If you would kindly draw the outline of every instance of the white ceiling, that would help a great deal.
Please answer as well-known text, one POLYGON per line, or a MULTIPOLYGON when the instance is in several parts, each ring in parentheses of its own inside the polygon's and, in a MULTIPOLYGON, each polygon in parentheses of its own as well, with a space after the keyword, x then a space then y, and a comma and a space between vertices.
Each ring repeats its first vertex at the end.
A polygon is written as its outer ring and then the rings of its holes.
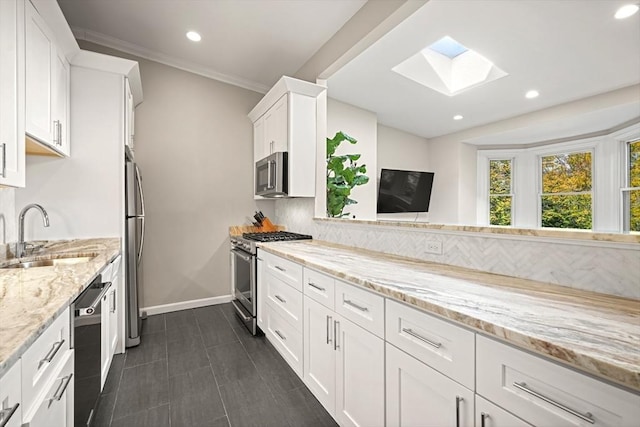
MULTIPOLYGON (((328 79, 329 96, 377 113, 380 123, 428 138, 449 134, 640 83, 640 13, 621 21, 612 18, 616 8, 628 2, 615 0, 455 0, 431 0, 424 6, 328 79), (392 71, 394 66, 446 35, 490 59, 509 76, 451 97, 420 85, 392 71), (537 99, 527 100, 523 95, 530 89, 536 89, 541 93, 537 99), (452 116, 462 114, 464 120, 454 121, 452 116)), ((609 129, 640 115, 640 90, 636 99, 623 105, 610 105, 598 111, 583 112, 572 119, 519 130, 467 141, 479 145, 530 143, 609 129)))
POLYGON ((292 75, 363 6, 367 0, 57 0, 76 37, 98 43, 254 90, 265 92, 283 75, 292 75), (201 33, 202 41, 194 43, 186 39, 185 34, 189 29, 201 33))

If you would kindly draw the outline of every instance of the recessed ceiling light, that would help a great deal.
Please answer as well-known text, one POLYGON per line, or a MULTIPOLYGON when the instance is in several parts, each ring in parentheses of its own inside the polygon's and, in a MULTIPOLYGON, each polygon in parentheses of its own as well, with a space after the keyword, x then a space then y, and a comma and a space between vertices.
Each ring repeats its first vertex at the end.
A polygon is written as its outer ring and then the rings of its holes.
POLYGON ((461 115, 456 115, 452 118, 455 120, 462 120, 463 118, 463 116, 461 115))
POLYGON ((186 37, 190 40, 195 42, 199 42, 201 39, 201 38, 200 34, 194 31, 190 31, 186 33, 186 37))
POLYGON ((638 5, 634 4, 629 4, 621 7, 616 11, 615 15, 614 15, 616 19, 624 19, 629 17, 637 13, 640 7, 638 5))
POLYGON ((529 90, 525 95, 525 96, 527 99, 531 99, 535 98, 539 96, 539 92, 536 90, 529 90))

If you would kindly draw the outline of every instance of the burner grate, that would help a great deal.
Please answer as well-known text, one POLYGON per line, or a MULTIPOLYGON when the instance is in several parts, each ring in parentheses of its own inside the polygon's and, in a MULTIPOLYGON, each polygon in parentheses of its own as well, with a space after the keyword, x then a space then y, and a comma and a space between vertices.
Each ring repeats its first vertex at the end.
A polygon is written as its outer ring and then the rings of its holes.
POLYGON ((307 240, 312 239, 312 236, 302 234, 283 231, 279 231, 277 232, 248 233, 243 234, 244 238, 249 240, 261 242, 288 241, 303 240, 307 240))

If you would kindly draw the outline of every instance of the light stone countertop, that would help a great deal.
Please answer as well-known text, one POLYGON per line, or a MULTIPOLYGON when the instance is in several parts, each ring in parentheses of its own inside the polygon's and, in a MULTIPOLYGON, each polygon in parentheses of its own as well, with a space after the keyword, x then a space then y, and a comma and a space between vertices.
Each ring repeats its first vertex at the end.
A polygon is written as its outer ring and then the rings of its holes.
MULTIPOLYGON (((19 359, 26 350, 42 333, 75 299, 87 287, 100 271, 120 253, 121 243, 119 238, 87 239, 49 242, 34 256, 24 257, 30 260, 56 258, 72 256, 95 256, 90 261, 76 264, 24 269, 0 269, 0 377, 19 359)), ((4 258, 0 262, 0 267, 18 261, 4 258)))
MULTIPOLYGON (((580 290, 528 280, 482 272, 458 267, 410 259, 321 241, 259 243, 260 247, 266 251, 379 293, 471 328, 486 335, 495 337, 521 348, 541 354, 578 369, 640 392, 640 301, 580 290)), ((640 287, 640 270, 637 281, 640 287)))

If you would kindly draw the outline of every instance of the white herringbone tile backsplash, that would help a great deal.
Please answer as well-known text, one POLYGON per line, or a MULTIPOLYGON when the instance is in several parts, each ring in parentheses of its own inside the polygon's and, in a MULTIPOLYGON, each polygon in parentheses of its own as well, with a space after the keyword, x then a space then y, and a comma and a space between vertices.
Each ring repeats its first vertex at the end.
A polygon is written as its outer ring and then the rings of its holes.
POLYGON ((537 238, 524 238, 449 232, 423 229, 408 229, 351 223, 347 221, 340 223, 313 220, 314 199, 287 199, 276 202, 276 222, 285 225, 288 230, 312 235, 317 239, 376 251, 500 274, 556 284, 574 288, 640 299, 640 248, 622 248, 603 243, 557 240, 553 241, 537 238), (429 241, 441 241, 443 248, 443 255, 427 254, 424 249, 429 241))

